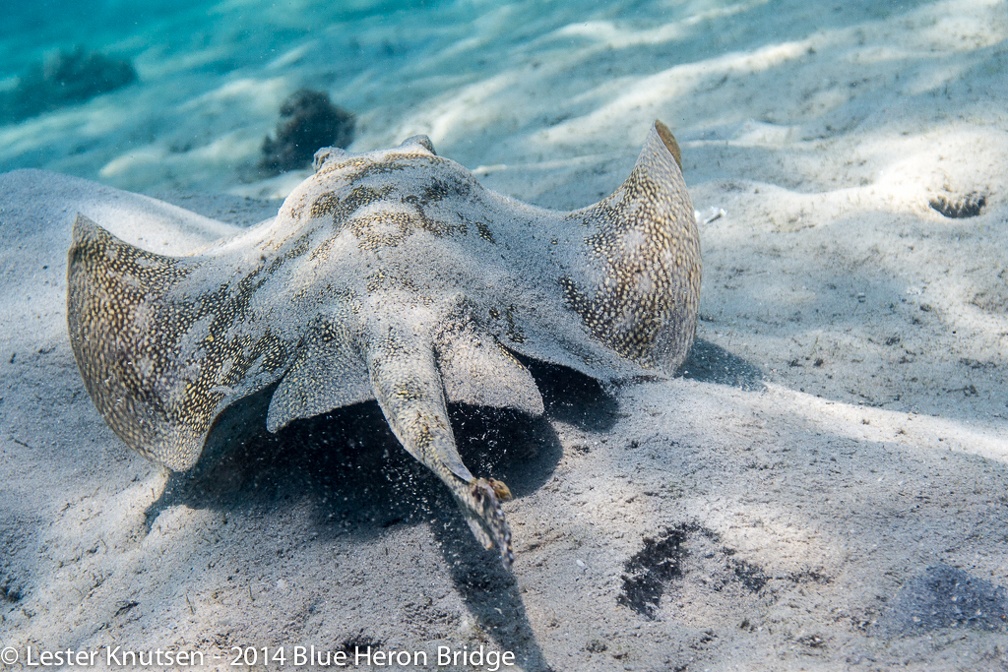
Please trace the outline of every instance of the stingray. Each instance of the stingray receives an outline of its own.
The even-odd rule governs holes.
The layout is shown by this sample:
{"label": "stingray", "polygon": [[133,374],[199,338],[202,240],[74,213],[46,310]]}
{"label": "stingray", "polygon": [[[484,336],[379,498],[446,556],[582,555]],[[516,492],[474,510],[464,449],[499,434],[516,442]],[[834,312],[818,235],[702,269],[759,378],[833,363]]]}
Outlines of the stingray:
{"label": "stingray", "polygon": [[401,446],[436,475],[451,491],[477,540],[487,548],[497,547],[506,565],[513,561],[510,531],[500,503],[511,495],[500,480],[474,476],[459,457],[447,410],[448,403],[515,409],[536,417],[545,411],[540,391],[520,357],[568,367],[610,385],[635,377],[672,375],[684,360],[695,336],[701,274],[700,249],[694,211],[683,180],[678,145],[666,125],[656,122],[629,177],[609,198],[566,213],[532,206],[486,189],[462,165],[437,155],[427,136],[415,136],[390,149],[360,153],[325,147],[315,155],[315,172],[291,192],[275,218],[187,256],[167,257],[129,245],[81,214],[76,217],[68,260],[68,326],[72,348],[88,393],[110,427],[131,448],[174,471],[187,471],[197,462],[216,417],[234,401],[273,386],[265,426],[272,433],[295,420],[375,399]]}

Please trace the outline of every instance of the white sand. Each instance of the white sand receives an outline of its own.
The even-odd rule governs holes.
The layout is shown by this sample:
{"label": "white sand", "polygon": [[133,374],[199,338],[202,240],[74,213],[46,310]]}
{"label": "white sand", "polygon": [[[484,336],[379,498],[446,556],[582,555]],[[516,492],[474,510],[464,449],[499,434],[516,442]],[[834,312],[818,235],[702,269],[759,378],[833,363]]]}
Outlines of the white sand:
{"label": "white sand", "polygon": [[[242,3],[220,5],[218,27],[176,52],[142,36],[116,43],[137,56],[142,83],[80,106],[0,129],[0,166],[53,169],[156,195],[217,220],[249,225],[275,212],[277,203],[241,198],[281,195],[299,176],[242,183],[284,95],[303,83],[322,86],[362,117],[357,150],[392,144],[415,132],[430,133],[440,153],[473,168],[494,188],[543,205],[567,208],[591,203],[623,181],[652,119],[661,118],[677,131],[696,208],[723,208],[726,215],[700,228],[706,262],[698,343],[685,378],[628,386],[606,400],[582,380],[545,370],[548,421],[459,409],[454,419],[469,462],[502,475],[519,497],[507,505],[518,556],[512,576],[474,544],[439,485],[402,456],[374,407],[352,408],[267,440],[242,423],[256,416],[255,402],[231,415],[223,440],[192,483],[174,478],[127,450],[104,424],[85,393],[65,336],[65,255],[76,210],[149,249],[182,251],[231,229],[193,215],[178,232],[179,210],[54,173],[16,172],[0,176],[0,550],[0,648],[102,650],[107,647],[205,651],[207,669],[226,669],[232,646],[338,648],[356,643],[428,652],[433,669],[437,647],[511,650],[525,670],[1008,669],[1007,583],[1008,564],[1008,3],[962,0],[904,3],[896,10],[863,4],[640,2],[628,14],[532,0],[499,9],[473,1],[414,11],[392,20],[361,15],[332,26],[310,10],[257,17],[285,21],[270,39]],[[624,576],[649,577],[632,559],[646,549],[652,577],[673,566],[653,603],[625,599]],[[927,206],[938,195],[955,200],[982,193],[986,204],[977,218],[948,219]],[[188,35],[206,13],[158,24]],[[956,605],[969,605],[973,621],[952,626]],[[455,28],[450,19],[480,15],[474,27]],[[245,31],[245,49],[235,54],[230,41]]]}

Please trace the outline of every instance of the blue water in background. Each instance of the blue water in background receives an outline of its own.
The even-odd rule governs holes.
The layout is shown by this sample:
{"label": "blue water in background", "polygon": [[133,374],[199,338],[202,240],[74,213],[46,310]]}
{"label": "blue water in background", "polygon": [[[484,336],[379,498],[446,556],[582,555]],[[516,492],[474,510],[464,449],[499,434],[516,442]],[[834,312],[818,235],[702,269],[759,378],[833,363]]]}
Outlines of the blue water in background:
{"label": "blue water in background", "polygon": [[[117,179],[116,174],[102,174],[101,167],[124,151],[136,150],[164,138],[175,154],[212,143],[215,138],[255,124],[259,130],[247,130],[245,153],[272,127],[282,94],[305,85],[324,90],[355,88],[353,79],[372,80],[444,47],[445,26],[464,26],[479,12],[479,7],[437,0],[407,3],[376,0],[329,2],[134,2],[114,1],[83,3],[64,1],[10,4],[0,25],[0,92],[14,88],[23,74],[60,51],[80,47],[132,62],[139,74],[138,83],[91,101],[27,119],[5,120],[0,129],[8,131],[11,138],[0,152],[0,171],[23,167],[50,168],[141,190],[146,179]],[[222,103],[213,101],[214,92],[230,82],[253,82],[284,79],[268,96],[252,90]],[[358,109],[367,103],[343,95],[338,102]],[[272,109],[273,120],[266,121],[266,109],[251,109],[257,104]],[[424,31],[411,29],[421,17]],[[180,178],[177,187],[195,186]],[[231,122],[220,123],[225,114]]]}
{"label": "blue water in background", "polygon": [[336,2],[224,2],[209,0],[180,3],[169,0],[108,0],[82,3],[71,0],[42,0],[29,3],[5,3],[3,20],[0,24],[0,39],[4,40],[4,75],[18,71],[45,52],[56,48],[82,43],[99,50],[119,47],[136,51],[160,43],[169,52],[181,52],[223,43],[229,44],[236,62],[250,62],[277,45],[296,39],[326,23],[352,21],[374,16],[394,18],[396,12],[405,8],[426,9],[444,4],[446,0],[431,0],[405,3],[392,0],[352,0]]}
{"label": "blue water in background", "polygon": [[[28,166],[60,171],[136,191],[234,191],[259,179],[246,168],[255,164],[264,137],[276,127],[279,104],[293,91],[304,86],[321,90],[358,116],[357,149],[387,146],[418,132],[431,135],[439,151],[469,166],[524,163],[589,155],[627,156],[640,142],[651,119],[662,117],[684,141],[727,136],[750,119],[784,128],[809,123],[835,128],[844,123],[826,117],[836,108],[842,117],[861,116],[875,104],[871,91],[892,88],[894,65],[875,59],[843,73],[851,81],[836,81],[836,65],[873,45],[859,44],[856,29],[928,6],[928,0],[882,3],[864,1],[827,4],[782,0],[635,0],[631,2],[443,0],[408,2],[388,0],[309,1],[219,0],[185,3],[163,0],[78,3],[59,1],[8,4],[0,29],[0,95],[16,86],[20,75],[55,52],[80,46],[133,62],[140,81],[116,91],[25,120],[0,122],[0,172]],[[828,34],[829,49],[783,56],[771,65],[747,65],[744,57]],[[685,68],[681,92],[668,85],[649,91],[649,78]],[[931,64],[910,50],[901,59],[916,69]],[[808,97],[823,97],[825,112],[807,106]],[[934,67],[944,67],[945,55],[933,54]],[[543,133],[567,125],[564,133]]]}
{"label": "blue water in background", "polygon": [[[431,100],[503,75],[523,82],[529,97],[527,72],[552,59],[563,58],[585,38],[550,35],[573,22],[601,19],[641,27],[714,2],[694,2],[656,18],[650,2],[600,4],[587,2],[555,3],[452,0],[401,2],[376,0],[267,2],[242,0],[181,3],[165,1],[80,3],[65,1],[11,4],[0,29],[0,93],[13,89],[25,72],[59,51],[79,46],[133,63],[140,81],[95,99],[0,125],[0,171],[26,167],[51,169],[138,191],[173,189],[219,191],[256,179],[246,168],[255,163],[262,138],[274,128],[281,99],[297,88],[310,87],[331,93],[334,102],[358,114],[361,132],[390,129],[367,143],[368,148],[397,141],[414,132],[432,133],[429,122],[411,123],[416,111],[429,108]],[[550,98],[572,97],[544,81],[540,91],[530,94],[543,106],[554,107],[557,120],[577,114],[549,104]],[[606,55],[610,76],[642,75],[639,57],[625,63]],[[501,91],[493,105],[513,116],[530,105]],[[455,133],[439,146],[470,142],[471,124],[443,124]],[[657,54],[650,72],[668,66],[668,54]],[[583,69],[559,74],[564,80],[576,80],[588,71]],[[493,113],[483,125],[508,130]],[[513,122],[514,129],[544,122],[527,120]],[[483,157],[461,155],[461,160],[480,161]]]}

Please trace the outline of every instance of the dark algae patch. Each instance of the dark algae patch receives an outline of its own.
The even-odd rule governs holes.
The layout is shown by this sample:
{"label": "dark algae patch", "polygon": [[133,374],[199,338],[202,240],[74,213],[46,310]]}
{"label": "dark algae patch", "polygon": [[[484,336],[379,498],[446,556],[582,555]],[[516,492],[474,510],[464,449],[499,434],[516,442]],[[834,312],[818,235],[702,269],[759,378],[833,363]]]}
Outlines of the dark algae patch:
{"label": "dark algae patch", "polygon": [[[733,584],[742,594],[759,595],[773,578],[758,564],[736,557],[736,550],[722,544],[720,536],[714,531],[695,522],[686,522],[667,528],[655,538],[645,537],[642,548],[624,564],[623,585],[617,602],[650,620],[655,619],[664,594],[680,582],[689,580],[688,573],[703,574],[700,583],[715,592],[721,592]],[[792,582],[797,583],[803,579],[794,578]]]}
{"label": "dark algae patch", "polygon": [[624,564],[623,584],[618,603],[649,619],[654,619],[662,597],[669,583],[682,578],[684,574],[683,564],[690,553],[691,538],[704,537],[711,542],[719,541],[718,533],[691,521],[667,528],[656,538],[644,538],[644,547]]}
{"label": "dark algae patch", "polygon": [[275,137],[267,136],[263,142],[259,168],[271,174],[305,168],[311,165],[314,154],[321,147],[334,146],[344,148],[352,142],[355,129],[355,114],[332,104],[328,95],[324,92],[301,88],[286,99],[280,109],[281,120],[277,126]]}
{"label": "dark algae patch", "polygon": [[624,563],[623,587],[617,602],[643,616],[653,619],[662,597],[667,583],[682,576],[681,563],[688,551],[685,546],[689,534],[700,529],[697,524],[686,524],[667,529],[657,538],[644,538],[644,548]]}
{"label": "dark algae patch", "polygon": [[12,121],[18,121],[63,107],[84,102],[99,95],[127,86],[138,79],[137,72],[129,61],[114,58],[98,52],[89,51],[82,46],[77,46],[71,49],[62,50],[31,66],[19,78],[16,87],[0,98],[0,118]]}
{"label": "dark algae patch", "polygon": [[973,192],[960,197],[940,195],[928,201],[930,207],[945,217],[955,219],[971,218],[980,215],[986,204],[986,199],[984,195]]}

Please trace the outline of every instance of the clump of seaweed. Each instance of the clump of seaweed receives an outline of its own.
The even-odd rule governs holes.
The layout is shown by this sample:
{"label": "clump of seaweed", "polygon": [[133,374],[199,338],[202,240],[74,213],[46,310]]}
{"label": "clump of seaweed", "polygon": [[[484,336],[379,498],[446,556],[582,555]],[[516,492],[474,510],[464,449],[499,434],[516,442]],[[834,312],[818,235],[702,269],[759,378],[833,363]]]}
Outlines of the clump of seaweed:
{"label": "clump of seaweed", "polygon": [[281,121],[277,126],[275,139],[269,136],[264,139],[262,147],[262,158],[259,164],[260,169],[272,174],[310,166],[315,152],[321,147],[330,146],[347,147],[354,138],[355,114],[333,105],[327,93],[308,89],[300,89],[286,99],[280,109]]}
{"label": "clump of seaweed", "polygon": [[975,217],[980,215],[986,203],[986,197],[982,194],[972,192],[959,197],[939,195],[929,201],[929,206],[947,218],[958,219]]}
{"label": "clump of seaweed", "polygon": [[69,105],[79,103],[130,84],[139,78],[130,61],[112,58],[101,53],[86,50],[82,45],[49,56],[42,62],[31,65],[19,78],[17,85],[0,100],[0,115],[15,122]]}

